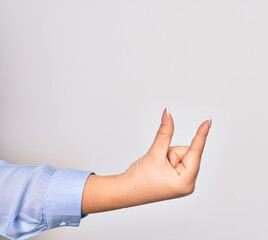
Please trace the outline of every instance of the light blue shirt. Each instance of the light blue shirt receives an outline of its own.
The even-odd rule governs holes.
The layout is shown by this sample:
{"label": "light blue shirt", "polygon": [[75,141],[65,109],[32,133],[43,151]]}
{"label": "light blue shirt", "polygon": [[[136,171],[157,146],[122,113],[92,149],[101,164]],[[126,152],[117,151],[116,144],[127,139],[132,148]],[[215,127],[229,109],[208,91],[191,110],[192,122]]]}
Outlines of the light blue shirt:
{"label": "light blue shirt", "polygon": [[70,169],[56,169],[48,165],[31,166],[27,166],[11,164],[0,160],[0,235],[4,236],[11,239],[26,239],[40,233],[45,230],[66,226],[79,226],[81,219],[87,215],[81,215],[81,208],[82,198],[85,182],[90,174],[96,174],[92,172]]}

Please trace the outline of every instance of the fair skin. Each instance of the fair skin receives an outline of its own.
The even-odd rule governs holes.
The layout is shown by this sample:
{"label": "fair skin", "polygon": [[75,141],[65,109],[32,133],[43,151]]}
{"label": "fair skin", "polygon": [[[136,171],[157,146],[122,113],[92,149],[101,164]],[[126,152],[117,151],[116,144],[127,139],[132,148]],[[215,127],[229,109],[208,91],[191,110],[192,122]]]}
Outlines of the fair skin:
{"label": "fair skin", "polygon": [[200,163],[206,140],[211,124],[211,120],[204,121],[199,127],[192,141],[190,146],[169,146],[173,135],[174,129],[173,119],[166,107],[162,115],[161,123],[152,145],[146,154],[137,160],[124,172],[120,174],[107,176],[91,175],[87,179],[84,190],[82,201],[82,214],[94,213],[112,210],[175,198],[186,196],[193,193],[200,166]]}

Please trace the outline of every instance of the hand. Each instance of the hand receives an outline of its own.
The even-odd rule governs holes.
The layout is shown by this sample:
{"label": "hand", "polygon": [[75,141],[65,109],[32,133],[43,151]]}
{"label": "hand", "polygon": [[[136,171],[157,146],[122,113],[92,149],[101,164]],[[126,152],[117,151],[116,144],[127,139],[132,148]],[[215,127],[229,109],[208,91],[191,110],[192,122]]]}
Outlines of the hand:
{"label": "hand", "polygon": [[151,147],[146,154],[131,165],[124,174],[126,181],[131,189],[131,201],[136,204],[140,204],[180,197],[190,194],[194,191],[196,179],[199,171],[200,162],[206,139],[212,121],[207,120],[201,124],[190,146],[179,146],[169,147],[174,131],[174,125],[172,116],[165,109],[162,116],[162,122]]}
{"label": "hand", "polygon": [[200,163],[206,140],[211,124],[211,120],[207,120],[200,125],[195,136],[192,141],[190,146],[169,146],[173,135],[174,129],[173,118],[165,107],[162,117],[161,123],[152,145],[146,154],[133,163],[124,173],[118,175],[108,176],[99,176],[91,175],[88,179],[84,192],[82,206],[82,213],[88,213],[104,211],[127,207],[179,197],[185,196],[190,194],[194,191],[196,179],[199,171]]}

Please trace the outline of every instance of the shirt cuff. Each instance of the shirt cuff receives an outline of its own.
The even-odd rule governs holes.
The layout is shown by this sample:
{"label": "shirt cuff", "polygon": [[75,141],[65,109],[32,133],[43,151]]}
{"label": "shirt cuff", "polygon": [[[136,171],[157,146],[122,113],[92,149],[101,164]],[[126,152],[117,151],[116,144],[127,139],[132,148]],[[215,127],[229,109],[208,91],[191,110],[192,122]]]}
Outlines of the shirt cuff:
{"label": "shirt cuff", "polygon": [[85,217],[86,215],[81,216],[81,210],[82,198],[85,184],[87,179],[90,174],[96,174],[93,172],[83,171],[79,170],[69,169],[58,169],[52,176],[49,183],[46,194],[46,199],[44,208],[45,212],[45,218],[46,224],[48,229],[65,226],[79,226],[81,219],[81,217]]}

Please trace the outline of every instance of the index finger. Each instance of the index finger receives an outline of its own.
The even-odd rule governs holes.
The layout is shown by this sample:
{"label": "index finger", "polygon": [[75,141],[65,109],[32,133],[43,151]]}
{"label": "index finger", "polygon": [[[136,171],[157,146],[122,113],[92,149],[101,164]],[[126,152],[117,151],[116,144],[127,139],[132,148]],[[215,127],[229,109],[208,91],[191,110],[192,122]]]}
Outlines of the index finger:
{"label": "index finger", "polygon": [[194,170],[194,172],[198,171],[200,164],[202,154],[205,146],[206,140],[211,124],[211,119],[209,119],[202,123],[199,127],[194,138],[193,139],[189,148],[182,161],[184,165],[186,168]]}
{"label": "index finger", "polygon": [[200,125],[197,131],[195,136],[192,141],[189,149],[196,151],[199,155],[201,158],[202,152],[203,152],[206,141],[207,136],[211,125],[211,118],[208,120],[207,120]]}

